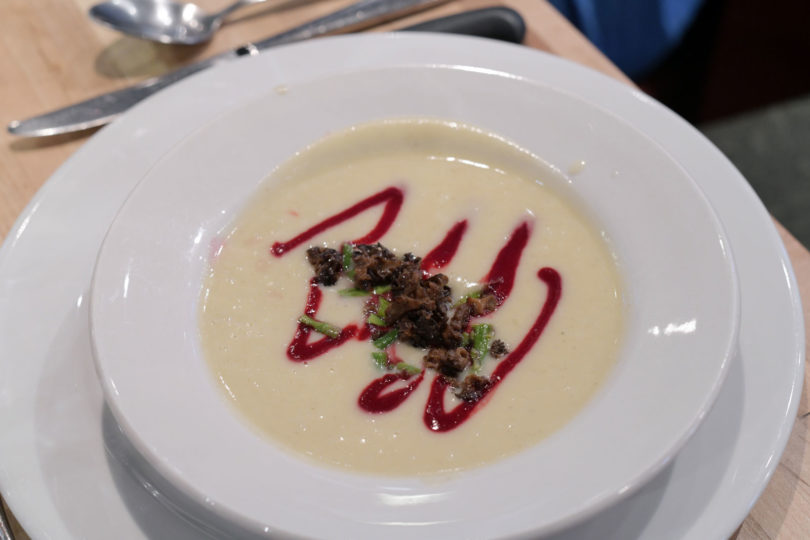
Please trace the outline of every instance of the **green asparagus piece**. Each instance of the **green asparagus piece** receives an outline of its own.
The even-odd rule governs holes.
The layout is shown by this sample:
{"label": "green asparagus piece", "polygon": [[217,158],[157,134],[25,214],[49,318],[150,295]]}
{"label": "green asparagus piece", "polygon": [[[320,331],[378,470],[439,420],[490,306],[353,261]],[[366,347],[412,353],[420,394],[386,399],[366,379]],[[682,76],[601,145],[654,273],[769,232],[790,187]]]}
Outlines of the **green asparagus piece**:
{"label": "green asparagus piece", "polygon": [[386,314],[387,309],[390,304],[390,302],[381,296],[378,300],[377,316],[384,318]]}
{"label": "green asparagus piece", "polygon": [[371,313],[368,318],[368,322],[373,325],[382,327],[386,326],[385,320],[380,317],[376,314]]}
{"label": "green asparagus piece", "polygon": [[316,320],[306,315],[302,315],[299,319],[301,323],[312,328],[312,329],[333,339],[339,338],[341,333],[341,329],[328,323]]}
{"label": "green asparagus piece", "polygon": [[422,370],[417,367],[405,362],[400,362],[395,365],[395,367],[397,370],[405,372],[412,375],[420,373]]}
{"label": "green asparagus piece", "polygon": [[371,355],[374,360],[376,366],[381,369],[387,369],[388,365],[388,355],[383,351],[376,351],[371,353]]}
{"label": "green asparagus piece", "polygon": [[395,328],[373,341],[374,346],[379,349],[385,349],[395,341],[398,335],[398,332]]}
{"label": "green asparagus piece", "polygon": [[343,245],[342,251],[343,259],[343,269],[345,273],[350,279],[354,279],[354,266],[352,257],[353,247],[349,242]]}
{"label": "green asparagus piece", "polygon": [[472,367],[473,373],[480,371],[482,363],[489,350],[489,344],[493,334],[492,328],[490,324],[481,324],[472,326],[472,337],[473,343],[471,353],[473,362]]}
{"label": "green asparagus piece", "polygon": [[346,297],[353,297],[366,296],[370,293],[361,289],[352,288],[350,289],[343,289],[339,291],[339,295]]}

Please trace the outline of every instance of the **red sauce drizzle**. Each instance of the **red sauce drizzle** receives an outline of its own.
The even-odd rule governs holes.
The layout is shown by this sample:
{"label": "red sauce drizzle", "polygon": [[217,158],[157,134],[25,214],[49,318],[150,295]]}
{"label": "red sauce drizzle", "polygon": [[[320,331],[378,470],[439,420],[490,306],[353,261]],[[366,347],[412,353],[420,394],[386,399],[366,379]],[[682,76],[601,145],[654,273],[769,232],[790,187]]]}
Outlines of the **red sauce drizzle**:
{"label": "red sauce drizzle", "polygon": [[370,324],[366,323],[365,325],[362,325],[359,331],[356,336],[358,341],[365,341],[371,337],[371,331]]}
{"label": "red sauce drizzle", "polygon": [[385,234],[391,226],[396,218],[403,202],[404,194],[402,189],[395,187],[389,187],[324,220],[291,239],[285,242],[277,242],[273,244],[270,251],[274,256],[279,257],[318,234],[345,221],[374,206],[385,203],[382,215],[373,229],[366,235],[351,242],[359,244],[370,244],[375,242]]}
{"label": "red sauce drizzle", "polygon": [[[547,297],[540,314],[517,348],[498,364],[490,378],[491,383],[479,401],[462,403],[449,412],[444,410],[444,399],[448,384],[442,377],[434,377],[423,419],[428,428],[437,432],[449,431],[466,421],[489,393],[503,380],[531,349],[539,338],[556,307],[561,295],[561,279],[556,270],[546,267],[538,271],[538,277],[548,285]],[[371,207],[385,203],[382,215],[370,233],[352,242],[365,244],[375,242],[386,233],[396,219],[404,198],[403,190],[395,187],[389,187],[328,218],[286,242],[275,242],[270,251],[274,256],[279,257],[318,234],[357,215]],[[521,256],[531,233],[531,224],[526,220],[513,231],[504,247],[500,250],[486,278],[484,291],[495,294],[500,308],[511,292]],[[358,405],[369,413],[383,413],[395,409],[417,388],[424,378],[423,372],[417,375],[408,375],[401,373],[388,373],[370,383],[359,396]],[[338,338],[325,337],[310,344],[309,339],[313,329],[300,322],[286,352],[290,360],[301,362],[315,358],[355,337],[364,341],[371,335],[368,328],[350,324],[343,328]],[[462,220],[455,224],[440,243],[422,259],[422,270],[427,273],[431,269],[441,268],[452,260],[466,231],[468,221]],[[306,314],[314,318],[321,303],[322,292],[314,278],[310,282],[310,287],[305,309]],[[387,392],[387,388],[401,380],[410,381],[406,386]]]}
{"label": "red sauce drizzle", "polygon": [[437,432],[443,432],[452,430],[467,420],[488,394],[494,390],[497,386],[527,354],[538,340],[555,310],[562,293],[562,283],[559,273],[552,268],[546,267],[538,271],[538,277],[547,284],[548,289],[546,299],[540,313],[529,331],[520,343],[495,369],[490,379],[491,383],[478,401],[461,403],[449,412],[444,409],[444,401],[447,383],[442,377],[436,377],[433,382],[423,418],[425,425],[430,429]]}
{"label": "red sauce drizzle", "polygon": [[[358,327],[352,323],[342,329],[339,337],[335,339],[326,337],[309,344],[309,337],[312,332],[312,328],[299,322],[294,336],[287,349],[287,355],[290,360],[301,362],[310,360],[345,342],[355,336],[358,332]],[[314,318],[320,305],[322,292],[314,278],[310,282],[310,286],[304,314]]]}
{"label": "red sauce drizzle", "polygon": [[514,230],[507,242],[498,254],[488,274],[484,280],[487,284],[483,293],[491,293],[495,295],[498,301],[498,306],[502,305],[511,292],[516,272],[523,250],[527,244],[531,231],[531,226],[528,221],[524,221]]}
{"label": "red sauce drizzle", "polygon": [[465,232],[467,227],[467,220],[463,220],[456,223],[448,232],[442,241],[421,260],[421,268],[423,272],[428,272],[433,269],[439,269],[448,263],[454,256]]}
{"label": "red sauce drizzle", "polygon": [[[382,413],[390,411],[399,406],[419,385],[424,377],[424,371],[415,376],[410,376],[399,373],[389,373],[373,381],[363,390],[358,399],[359,406],[364,410],[370,413]],[[400,380],[408,380],[413,379],[406,386],[383,394],[385,389]]]}

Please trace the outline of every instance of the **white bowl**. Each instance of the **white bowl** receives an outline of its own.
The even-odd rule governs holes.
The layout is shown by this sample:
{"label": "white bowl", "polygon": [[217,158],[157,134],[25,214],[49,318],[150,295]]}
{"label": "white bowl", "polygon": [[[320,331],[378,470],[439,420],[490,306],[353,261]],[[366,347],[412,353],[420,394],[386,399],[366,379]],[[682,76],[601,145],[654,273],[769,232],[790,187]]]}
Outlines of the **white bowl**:
{"label": "white bowl", "polygon": [[[734,265],[722,227],[701,191],[665,150],[614,115],[541,82],[471,67],[422,65],[361,71],[337,70],[321,77],[295,79],[296,66],[310,62],[338,62],[341,54],[406,47],[418,37],[391,39],[353,37],[279,49],[255,60],[254,70],[268,65],[287,76],[285,92],[270,89],[262,99],[229,112],[185,140],[152,169],[124,205],[105,239],[94,274],[90,312],[96,363],[108,403],[121,428],[144,458],[144,475],[176,495],[175,502],[197,519],[225,534],[256,535],[279,533],[332,538],[489,537],[552,532],[595,513],[638,487],[674,456],[712,406],[735,350],[740,306]],[[211,240],[228,225],[268,173],[298,150],[334,131],[371,120],[405,116],[435,117],[467,123],[501,135],[564,170],[583,159],[588,164],[568,185],[612,242],[621,264],[628,306],[625,342],[617,366],[596,396],[569,424],[541,443],[510,458],[445,479],[375,478],[320,467],[283,451],[248,427],[225,402],[199,349],[197,329],[198,299]]]}

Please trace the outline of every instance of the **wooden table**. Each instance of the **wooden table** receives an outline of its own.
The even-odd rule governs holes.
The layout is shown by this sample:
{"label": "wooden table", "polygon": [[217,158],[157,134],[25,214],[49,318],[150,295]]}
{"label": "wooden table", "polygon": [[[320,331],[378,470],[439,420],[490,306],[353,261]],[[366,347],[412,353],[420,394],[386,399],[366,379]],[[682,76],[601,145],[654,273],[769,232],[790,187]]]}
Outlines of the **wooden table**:
{"label": "wooden table", "polygon": [[[0,6],[0,125],[115,89],[186,63],[266,36],[347,4],[347,0],[329,0],[277,3],[273,7],[255,6],[222,29],[211,43],[193,48],[172,48],[123,37],[90,22],[86,13],[95,0],[2,0]],[[784,455],[768,487],[737,533],[739,539],[762,538],[808,538],[810,534],[810,441],[807,435],[810,409],[807,396],[810,377],[806,372],[804,390],[793,432]],[[3,131],[0,135],[0,238],[5,237],[17,217],[34,194],[59,166],[87,140],[89,134],[68,135],[45,139],[17,139]],[[525,44],[576,61],[630,84],[629,80],[548,4],[540,0],[499,0],[500,4],[516,8],[525,18],[528,28]],[[802,298],[810,299],[810,253],[783,228],[777,224],[795,269]],[[388,29],[463,10],[494,5],[495,0],[454,0],[449,3],[382,28]],[[213,10],[222,5],[223,0],[197,0],[198,4]],[[28,538],[14,521],[14,532],[19,539]],[[810,321],[810,301],[805,301],[805,319]]]}

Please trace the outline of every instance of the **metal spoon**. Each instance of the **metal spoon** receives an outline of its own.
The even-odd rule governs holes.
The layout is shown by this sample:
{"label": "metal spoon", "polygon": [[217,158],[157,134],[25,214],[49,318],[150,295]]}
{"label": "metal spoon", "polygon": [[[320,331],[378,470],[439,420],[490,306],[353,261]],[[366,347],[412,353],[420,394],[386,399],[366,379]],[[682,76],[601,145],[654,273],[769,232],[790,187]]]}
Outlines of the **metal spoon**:
{"label": "metal spoon", "polygon": [[90,16],[99,23],[124,33],[140,38],[168,44],[176,44],[193,45],[208,41],[222,24],[226,16],[245,6],[260,3],[267,0],[238,0],[224,9],[214,14],[206,14],[194,3],[180,3],[169,0],[108,0],[92,7],[89,12]]}

